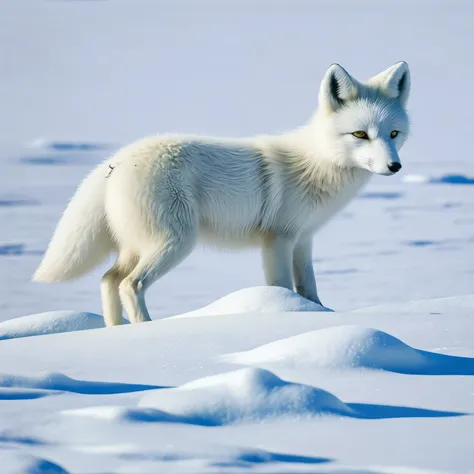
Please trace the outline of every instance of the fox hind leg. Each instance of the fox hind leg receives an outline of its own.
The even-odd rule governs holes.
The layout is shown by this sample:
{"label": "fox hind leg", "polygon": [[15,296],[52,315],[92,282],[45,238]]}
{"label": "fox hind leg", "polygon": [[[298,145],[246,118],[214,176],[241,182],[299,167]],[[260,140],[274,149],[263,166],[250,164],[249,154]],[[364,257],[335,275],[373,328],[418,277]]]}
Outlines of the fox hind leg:
{"label": "fox hind leg", "polygon": [[121,283],[119,288],[121,301],[132,323],[151,321],[146,305],[145,298],[145,292],[156,280],[163,276],[188,256],[194,247],[195,240],[173,239],[167,242],[165,248],[161,247],[149,253],[143,255],[135,268]]}
{"label": "fox hind leg", "polygon": [[130,273],[137,264],[138,260],[136,256],[126,253],[120,253],[113,267],[105,273],[101,280],[101,294],[103,314],[106,326],[113,326],[123,324],[122,307],[119,294],[119,285],[124,278]]}
{"label": "fox hind leg", "polygon": [[182,202],[181,206],[168,214],[165,222],[160,222],[160,231],[155,235],[153,240],[157,242],[156,246],[149,248],[141,254],[138,263],[128,276],[120,283],[119,290],[122,303],[132,323],[151,321],[145,302],[145,292],[155,281],[163,276],[180,263],[188,256],[196,245],[197,237],[197,229],[196,220],[190,208]]}

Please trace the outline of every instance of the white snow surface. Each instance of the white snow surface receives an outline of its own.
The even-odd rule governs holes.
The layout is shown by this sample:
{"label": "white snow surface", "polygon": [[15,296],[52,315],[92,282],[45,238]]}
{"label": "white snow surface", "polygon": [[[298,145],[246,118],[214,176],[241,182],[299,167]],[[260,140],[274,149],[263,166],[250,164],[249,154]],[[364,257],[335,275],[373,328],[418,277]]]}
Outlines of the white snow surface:
{"label": "white snow surface", "polygon": [[[453,312],[458,309],[460,313],[466,313],[471,314],[474,318],[474,294],[469,295],[466,295],[424,300],[407,301],[404,305],[405,312],[406,311],[414,313],[433,314],[443,314],[443,312]],[[354,310],[354,312],[375,313],[399,313],[399,303],[388,303]]]}
{"label": "white snow surface", "polygon": [[[71,472],[356,472],[469,472],[472,459],[473,402],[474,352],[472,344],[473,319],[464,297],[418,302],[442,309],[435,313],[413,309],[415,302],[394,304],[388,312],[261,312],[219,315],[197,318],[166,318],[148,323],[7,340],[0,342],[0,446],[6,452],[46,459]],[[255,289],[268,296],[268,289]]]}
{"label": "white snow surface", "polygon": [[64,311],[53,311],[20,317],[10,320],[4,321],[0,323],[0,340],[41,335],[100,328],[105,326],[103,317],[97,314],[84,312]]}
{"label": "white snow surface", "polygon": [[188,383],[174,389],[158,390],[145,395],[139,402],[140,407],[156,408],[161,411],[174,415],[179,421],[202,425],[221,425],[239,422],[257,422],[268,419],[308,417],[313,414],[324,413],[349,414],[351,410],[336,397],[322,390],[309,386],[285,382],[272,373],[263,369],[242,369],[237,371],[205,377]]}
{"label": "white snow surface", "polygon": [[26,453],[15,451],[4,451],[1,455],[2,471],[11,474],[67,474],[67,471],[57,464],[44,459],[33,456]]}
{"label": "white snow surface", "polygon": [[361,367],[382,369],[394,371],[415,370],[423,370],[429,363],[422,354],[391,335],[374,329],[355,326],[338,326],[309,332],[270,343],[246,352],[224,355],[221,360],[239,364],[252,365],[288,365],[294,367],[307,365],[326,368],[352,368]]}
{"label": "white snow surface", "polygon": [[253,312],[271,312],[275,313],[297,311],[310,311],[314,312],[331,310],[304,298],[294,292],[282,287],[276,287],[260,286],[258,287],[245,288],[225,296],[214,302],[200,309],[175,316],[173,318],[197,317],[224,314],[233,314]]}
{"label": "white snow surface", "polygon": [[[0,474],[64,473],[147,473],[306,472],[420,474],[472,472],[474,461],[474,311],[472,249],[474,238],[474,205],[472,159],[473,62],[467,52],[474,41],[474,4],[468,0],[401,0],[395,3],[372,0],[284,1],[79,1],[0,1],[0,376]],[[53,285],[35,284],[30,281],[68,199],[88,171],[120,146],[148,134],[174,132],[235,136],[284,131],[306,122],[316,105],[319,83],[328,66],[336,61],[362,80],[401,60],[408,61],[413,76],[409,106],[413,132],[400,154],[404,168],[394,177],[375,177],[350,205],[314,237],[314,263],[320,296],[332,313],[280,288],[265,288],[259,251],[221,252],[202,247],[146,292],[152,323],[102,328],[99,281],[113,259],[77,281]]]}

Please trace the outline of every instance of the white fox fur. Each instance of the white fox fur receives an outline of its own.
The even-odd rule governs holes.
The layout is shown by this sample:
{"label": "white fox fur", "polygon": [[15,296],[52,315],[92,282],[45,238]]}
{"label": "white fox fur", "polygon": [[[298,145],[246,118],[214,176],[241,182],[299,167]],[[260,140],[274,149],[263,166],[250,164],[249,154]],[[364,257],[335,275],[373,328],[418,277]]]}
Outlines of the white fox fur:
{"label": "white fox fur", "polygon": [[[108,326],[122,323],[122,304],[132,322],[150,321],[143,295],[150,285],[187,257],[200,239],[227,247],[254,245],[262,247],[263,265],[267,284],[294,289],[304,297],[319,303],[312,263],[312,237],[316,231],[353,198],[373,173],[390,175],[401,167],[398,152],[408,135],[408,117],[405,109],[410,87],[409,69],[406,63],[400,62],[364,83],[357,81],[336,63],[330,67],[321,83],[318,109],[306,125],[280,136],[260,136],[242,139],[225,139],[184,136],[161,136],[144,138],[123,148],[91,172],[82,183],[62,216],[42,262],[34,275],[34,281],[54,282],[72,279],[87,272],[97,265],[113,250],[118,254],[116,264],[102,277],[101,288],[104,318]],[[352,132],[366,132],[363,138],[354,136]]]}

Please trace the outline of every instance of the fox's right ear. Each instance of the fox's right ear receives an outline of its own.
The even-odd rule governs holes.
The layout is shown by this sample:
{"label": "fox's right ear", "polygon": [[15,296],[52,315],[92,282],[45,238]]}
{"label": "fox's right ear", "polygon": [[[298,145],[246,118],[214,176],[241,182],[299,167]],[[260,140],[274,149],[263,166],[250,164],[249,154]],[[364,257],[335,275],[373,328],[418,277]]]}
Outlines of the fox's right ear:
{"label": "fox's right ear", "polygon": [[338,64],[332,64],[327,71],[321,83],[319,94],[319,105],[325,108],[329,111],[336,111],[345,101],[354,99],[357,97],[358,93],[357,85],[347,71],[343,67]]}

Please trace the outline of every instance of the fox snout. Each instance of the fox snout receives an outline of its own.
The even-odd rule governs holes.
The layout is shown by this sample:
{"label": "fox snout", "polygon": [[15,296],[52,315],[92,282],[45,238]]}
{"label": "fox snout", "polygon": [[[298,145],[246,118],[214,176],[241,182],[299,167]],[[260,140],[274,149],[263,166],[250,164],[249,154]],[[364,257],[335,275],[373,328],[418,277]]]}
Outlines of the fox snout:
{"label": "fox snout", "polygon": [[355,161],[359,167],[364,168],[376,174],[390,176],[401,170],[402,166],[397,150],[393,145],[375,141],[367,143],[364,148],[360,147],[360,153],[355,154]]}
{"label": "fox snout", "polygon": [[372,167],[372,171],[378,174],[386,175],[390,176],[400,171],[402,167],[401,161],[398,154],[398,151],[394,143],[381,140],[373,142],[372,147],[373,156]]}
{"label": "fox snout", "polygon": [[377,174],[388,176],[395,174],[401,170],[402,166],[401,162],[399,160],[391,159],[385,159],[378,162],[374,160],[374,163],[371,171]]}
{"label": "fox snout", "polygon": [[394,174],[398,172],[402,167],[401,163],[397,162],[390,162],[388,165],[388,169]]}

